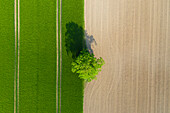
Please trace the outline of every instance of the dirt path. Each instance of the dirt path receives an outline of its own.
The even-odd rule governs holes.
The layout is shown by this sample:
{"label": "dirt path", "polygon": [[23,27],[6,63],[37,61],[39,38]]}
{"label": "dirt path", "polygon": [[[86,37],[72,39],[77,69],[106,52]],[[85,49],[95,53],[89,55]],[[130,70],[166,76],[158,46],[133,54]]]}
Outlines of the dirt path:
{"label": "dirt path", "polygon": [[57,53],[56,66],[57,66],[56,69],[57,70],[56,73],[56,113],[58,113],[58,69],[59,63],[58,62],[59,56],[58,58],[59,53],[58,55],[59,51],[58,46],[58,0],[55,2],[57,2],[56,5],[56,47],[57,51],[56,55]]}
{"label": "dirt path", "polygon": [[60,98],[59,96],[60,100],[60,106],[59,104],[60,109],[60,113],[61,113],[61,86],[62,72],[62,0],[60,0]]}
{"label": "dirt path", "polygon": [[17,113],[19,113],[19,75],[20,63],[19,65],[20,61],[20,0],[18,0],[18,23],[17,21],[18,25],[18,62],[17,67],[18,65],[17,72]]}
{"label": "dirt path", "polygon": [[103,68],[102,72],[98,76],[98,80],[92,82],[87,84],[85,89],[84,102],[84,113],[169,113],[170,111],[170,64],[170,0],[86,0],[85,11],[85,16],[86,29],[88,34],[93,36],[97,43],[97,45],[92,45],[94,53],[97,57],[103,57],[106,63]]}
{"label": "dirt path", "polygon": [[14,0],[14,19],[15,23],[14,21],[15,36],[15,67],[14,82],[14,113],[19,113],[19,61],[20,57],[19,59],[20,53],[20,0]]}
{"label": "dirt path", "polygon": [[17,5],[16,0],[14,0],[14,18],[15,32],[15,67],[14,80],[14,113],[16,113],[16,99],[17,95],[16,97],[16,90],[17,92],[16,87],[16,83],[17,69],[17,61],[16,63],[17,59],[16,61],[17,57]]}

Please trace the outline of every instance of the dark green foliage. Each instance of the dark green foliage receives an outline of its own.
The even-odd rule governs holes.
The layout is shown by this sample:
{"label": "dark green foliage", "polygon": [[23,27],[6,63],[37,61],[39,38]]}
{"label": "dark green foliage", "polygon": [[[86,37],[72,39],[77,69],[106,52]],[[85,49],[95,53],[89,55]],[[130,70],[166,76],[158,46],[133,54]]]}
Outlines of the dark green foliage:
{"label": "dark green foliage", "polygon": [[91,80],[96,79],[97,79],[96,76],[97,74],[98,76],[98,72],[101,71],[101,67],[103,66],[105,62],[104,61],[101,57],[98,59],[94,57],[94,54],[90,54],[87,50],[83,50],[83,52],[82,50],[80,54],[76,59],[76,60],[72,62],[72,72],[74,73],[78,73],[80,78],[85,80],[86,81],[90,82]]}

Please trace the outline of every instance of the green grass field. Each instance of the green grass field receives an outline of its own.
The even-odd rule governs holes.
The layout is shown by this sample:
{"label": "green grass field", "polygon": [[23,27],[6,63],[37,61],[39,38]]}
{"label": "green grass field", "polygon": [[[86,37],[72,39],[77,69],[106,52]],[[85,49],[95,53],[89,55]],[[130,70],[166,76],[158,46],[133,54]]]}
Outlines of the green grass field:
{"label": "green grass field", "polygon": [[[84,28],[84,0],[63,0],[62,3],[62,72],[61,91],[61,113],[83,113],[83,90],[84,88],[83,81],[78,78],[78,75],[72,73],[71,70],[71,64],[73,60],[72,56],[72,52],[71,54],[67,54],[67,50],[65,41],[66,37],[65,35],[67,31],[66,26],[66,24],[69,24],[69,22],[73,22],[73,30],[75,24],[79,26],[80,27]],[[78,34],[74,34],[74,36],[78,36],[77,39],[82,38],[81,35],[79,38]],[[76,29],[75,30],[76,32]]]}
{"label": "green grass field", "polygon": [[14,109],[14,82],[15,64],[15,44],[14,21],[14,1],[4,0],[0,0],[0,112],[3,113],[12,113]]}
{"label": "green grass field", "polygon": [[[19,103],[16,102],[16,107],[18,104],[20,113],[56,113],[56,78],[56,64],[57,60],[56,59],[57,55],[56,52],[57,48],[56,39],[56,11],[57,5],[56,1],[43,0],[20,0],[20,46],[16,48],[19,49],[20,54],[19,56],[15,52],[15,42],[14,11],[14,1],[4,0],[0,0],[0,14],[1,12],[0,21],[0,79],[0,113],[10,113],[14,112],[14,85],[15,65],[17,74],[17,62],[19,57],[19,89],[15,89],[19,91]],[[58,44],[58,50],[60,50],[60,26],[62,30],[61,36],[62,34],[62,51],[59,51],[59,60],[60,58],[60,53],[62,56],[62,64],[58,63],[59,65],[58,70],[60,71],[60,65],[62,65],[62,78],[60,82],[60,73],[58,71],[59,76],[58,80],[58,92],[60,92],[60,84],[61,82],[61,93],[62,94],[58,93],[58,98],[61,96],[61,99],[58,100],[58,105],[62,104],[61,105],[61,109],[57,109],[63,113],[83,113],[83,91],[84,87],[83,80],[79,80],[78,75],[71,73],[71,63],[75,54],[82,49],[84,43],[79,43],[84,37],[84,0],[62,0],[62,24],[60,25],[60,15],[58,18],[58,37],[59,35]],[[68,52],[69,47],[66,44],[66,38],[69,39],[69,37],[75,37],[74,40],[77,44],[71,50],[76,47],[75,51]],[[60,13],[60,0],[59,1],[58,7]]]}
{"label": "green grass field", "polygon": [[47,0],[44,1],[40,0],[21,0],[20,3],[21,7],[20,12],[21,12],[20,16],[21,20],[21,28],[20,34],[21,32],[20,40],[21,44],[20,45],[20,94],[19,98],[20,102],[19,104],[20,110],[21,113],[55,113],[56,111],[56,5],[55,1],[51,1]]}

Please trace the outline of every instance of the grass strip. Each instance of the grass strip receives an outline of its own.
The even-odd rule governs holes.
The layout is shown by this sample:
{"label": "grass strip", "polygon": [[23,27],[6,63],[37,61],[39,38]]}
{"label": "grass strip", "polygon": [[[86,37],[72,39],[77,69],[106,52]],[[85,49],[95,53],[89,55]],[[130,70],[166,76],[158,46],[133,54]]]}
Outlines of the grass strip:
{"label": "grass strip", "polygon": [[1,89],[0,98],[0,112],[3,113],[10,113],[14,112],[14,83],[15,65],[15,40],[14,21],[14,1],[4,0],[0,0],[0,10],[1,14],[0,19],[0,91]]}
{"label": "grass strip", "polygon": [[[71,48],[66,47],[66,32],[70,29],[74,36],[76,36],[77,40],[82,40],[79,38],[85,38],[83,37],[82,37],[82,33],[78,34],[80,33],[77,34],[79,28],[84,28],[84,0],[62,0],[62,70],[61,89],[61,113],[82,113],[83,111],[83,99],[84,89],[83,80],[81,80],[79,79],[77,74],[73,74],[71,71],[71,64],[73,60],[74,51],[70,52],[66,51]],[[75,45],[75,49],[77,49],[80,47],[76,46]],[[68,26],[71,28],[66,28],[66,23]]]}
{"label": "grass strip", "polygon": [[20,112],[23,113],[52,113],[56,112],[56,1],[52,1],[48,0],[44,1],[40,0],[20,0],[21,7],[20,14],[21,25],[20,28],[21,28],[20,33],[20,65]]}

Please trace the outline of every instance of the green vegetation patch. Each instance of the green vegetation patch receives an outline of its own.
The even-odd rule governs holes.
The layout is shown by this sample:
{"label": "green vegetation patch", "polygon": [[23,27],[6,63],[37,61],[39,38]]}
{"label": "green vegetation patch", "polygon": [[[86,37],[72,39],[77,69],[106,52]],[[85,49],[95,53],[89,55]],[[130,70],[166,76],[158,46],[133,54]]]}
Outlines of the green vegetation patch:
{"label": "green vegetation patch", "polygon": [[14,112],[14,82],[15,64],[15,41],[14,22],[14,1],[6,0],[0,0],[0,22],[0,112],[3,113],[10,113]]}
{"label": "green vegetation patch", "polygon": [[[83,47],[83,41],[82,43],[84,36],[84,29],[83,31],[84,25],[84,0],[62,0],[62,71],[61,90],[61,112],[64,113],[82,113],[83,111],[83,91],[84,89],[83,80],[79,79],[77,74],[73,74],[71,70],[71,64],[73,60],[79,53],[79,52]],[[73,40],[69,40],[70,38],[68,37],[74,37],[74,39]],[[74,45],[74,47],[71,45],[73,41]],[[77,44],[78,41],[81,44]],[[68,44],[69,42],[70,44],[70,45]]]}
{"label": "green vegetation patch", "polygon": [[20,10],[21,29],[20,40],[21,44],[20,45],[20,98],[20,112],[23,113],[55,113],[56,111],[56,3],[55,1],[47,0],[20,0],[21,9]]}

